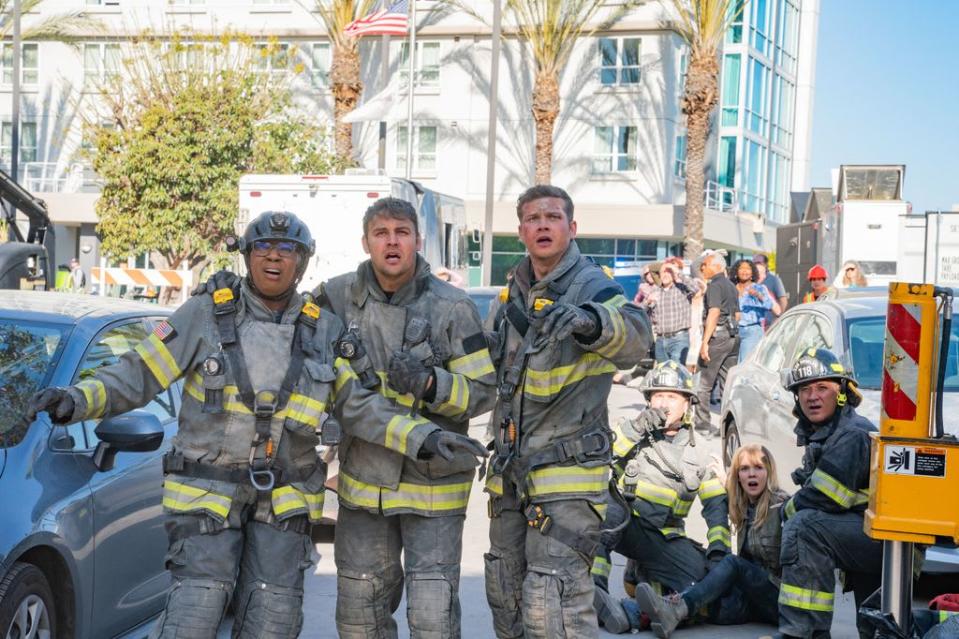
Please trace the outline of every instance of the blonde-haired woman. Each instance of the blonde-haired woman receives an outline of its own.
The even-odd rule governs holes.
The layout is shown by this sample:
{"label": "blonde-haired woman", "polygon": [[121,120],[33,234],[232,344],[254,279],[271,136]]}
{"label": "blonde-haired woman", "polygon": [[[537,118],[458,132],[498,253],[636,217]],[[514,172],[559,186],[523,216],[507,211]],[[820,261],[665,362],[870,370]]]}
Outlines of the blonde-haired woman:
{"label": "blonde-haired woman", "polygon": [[843,265],[841,271],[834,282],[835,288],[860,288],[868,286],[868,282],[859,263],[854,260],[847,260]]}
{"label": "blonde-haired woman", "polygon": [[730,521],[737,535],[737,555],[728,555],[699,582],[677,595],[660,597],[646,584],[640,584],[636,597],[641,609],[649,615],[654,632],[662,639],[666,639],[679,623],[704,607],[708,608],[708,622],[725,625],[759,622],[774,625],[778,623],[778,599],[781,570],[780,563],[781,525],[780,509],[789,496],[778,487],[775,460],[766,448],[757,444],[747,444],[739,448],[734,454],[726,485]]}

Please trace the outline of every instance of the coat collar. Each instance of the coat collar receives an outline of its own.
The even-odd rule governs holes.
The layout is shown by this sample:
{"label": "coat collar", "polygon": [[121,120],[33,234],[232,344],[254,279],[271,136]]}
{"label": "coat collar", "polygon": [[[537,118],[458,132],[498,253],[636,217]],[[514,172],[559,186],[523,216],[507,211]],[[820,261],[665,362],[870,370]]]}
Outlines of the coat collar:
{"label": "coat collar", "polygon": [[576,241],[572,240],[566,252],[554,269],[549,272],[546,277],[533,283],[533,273],[531,259],[528,255],[519,263],[514,273],[514,278],[521,291],[528,293],[531,288],[541,289],[549,286],[549,284],[559,279],[579,262],[581,255]]}
{"label": "coat collar", "polygon": [[425,289],[428,284],[431,273],[429,265],[421,254],[416,255],[416,268],[413,278],[389,299],[379,285],[372,267],[371,260],[367,260],[359,265],[351,290],[353,301],[357,307],[362,308],[370,297],[384,303],[390,303],[396,305],[405,305],[416,299]]}
{"label": "coat collar", "polygon": [[[254,321],[269,322],[274,322],[274,314],[254,292],[247,278],[243,278],[240,287],[240,296],[237,314],[238,320],[242,320],[245,315],[249,315]],[[303,304],[302,297],[297,293],[293,293],[290,298],[281,318],[280,324],[291,324],[295,322]]]}

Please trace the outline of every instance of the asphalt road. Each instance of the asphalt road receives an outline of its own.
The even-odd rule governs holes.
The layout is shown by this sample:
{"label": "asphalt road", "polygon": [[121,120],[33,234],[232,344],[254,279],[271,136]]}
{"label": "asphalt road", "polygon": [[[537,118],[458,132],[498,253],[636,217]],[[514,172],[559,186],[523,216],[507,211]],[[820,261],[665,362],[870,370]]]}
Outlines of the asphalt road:
{"label": "asphalt road", "polygon": [[[466,639],[494,639],[490,612],[485,598],[483,556],[488,547],[488,524],[485,495],[477,482],[471,497],[465,528],[460,595],[462,610],[462,636]],[[336,583],[332,543],[317,543],[316,565],[306,581],[305,622],[301,639],[329,639],[337,637],[334,620]],[[686,639],[756,638],[775,634],[775,628],[758,624],[737,626],[723,626],[701,625],[677,630],[673,636]],[[832,635],[833,639],[857,639],[854,604],[851,593],[844,595],[837,590],[836,605]],[[631,387],[614,386],[609,401],[611,420],[634,414],[643,407],[642,395]],[[697,500],[687,521],[687,533],[694,539],[705,540],[706,525],[699,513]],[[625,597],[621,577],[625,559],[618,555],[613,556],[614,569],[610,582],[616,595]],[[395,615],[401,637],[409,636],[405,615],[405,600]],[[715,438],[705,443],[719,462],[720,442]],[[477,421],[471,429],[473,437],[482,437],[486,425]],[[219,638],[229,639],[228,622],[220,631]],[[331,494],[327,501],[327,510],[331,509],[334,498]],[[615,636],[601,631],[600,637]],[[652,633],[645,632],[644,636],[653,637]]]}

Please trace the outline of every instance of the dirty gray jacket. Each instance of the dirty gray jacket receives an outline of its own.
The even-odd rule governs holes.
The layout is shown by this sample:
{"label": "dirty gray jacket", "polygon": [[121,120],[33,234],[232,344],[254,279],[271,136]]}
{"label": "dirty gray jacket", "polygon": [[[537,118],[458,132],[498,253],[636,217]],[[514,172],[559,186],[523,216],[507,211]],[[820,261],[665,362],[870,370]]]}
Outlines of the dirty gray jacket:
{"label": "dirty gray jacket", "polygon": [[[369,261],[362,263],[356,271],[332,279],[317,289],[317,302],[331,309],[349,326],[357,330],[375,373],[380,379],[378,390],[403,410],[409,411],[413,401],[412,395],[399,395],[386,384],[386,373],[393,352],[407,349],[434,370],[436,397],[418,407],[420,413],[442,428],[466,435],[470,417],[490,411],[494,397],[495,374],[480,319],[474,304],[463,291],[432,276],[425,260],[418,256],[413,280],[388,298],[379,285]],[[339,449],[340,469],[337,495],[346,505],[386,514],[412,513],[428,516],[464,514],[477,462],[472,455],[459,451],[451,462],[436,456],[426,461],[402,456],[402,451],[351,436],[347,433]],[[428,338],[412,346],[403,339],[407,324],[413,317],[429,322]]]}
{"label": "dirty gray jacket", "polygon": [[[75,402],[74,419],[88,419],[120,414],[146,404],[159,392],[183,377],[184,381],[178,431],[172,442],[172,451],[187,460],[226,469],[246,469],[255,432],[253,414],[241,400],[234,376],[228,365],[216,375],[207,374],[202,362],[221,350],[212,296],[200,295],[190,298],[140,344],[120,357],[116,365],[81,373],[81,382],[67,390]],[[307,352],[301,375],[285,407],[273,416],[270,429],[275,448],[274,467],[300,480],[274,487],[271,493],[273,514],[277,521],[305,513],[315,523],[322,515],[326,467],[317,457],[318,432],[328,414],[334,414],[341,423],[349,426],[351,436],[397,447],[396,439],[388,436],[386,424],[404,433],[403,451],[414,456],[429,433],[439,428],[422,418],[412,419],[380,396],[362,388],[347,361],[333,358],[332,345],[344,329],[340,320],[328,311],[318,313],[312,346]],[[239,289],[235,326],[254,391],[279,389],[290,362],[296,321],[305,306],[302,296],[294,295],[277,323],[272,312],[252,294],[245,280]],[[221,522],[226,521],[240,484],[171,473],[165,476],[163,504],[166,513],[204,513]],[[209,390],[222,392],[222,413],[204,412],[204,400]]]}

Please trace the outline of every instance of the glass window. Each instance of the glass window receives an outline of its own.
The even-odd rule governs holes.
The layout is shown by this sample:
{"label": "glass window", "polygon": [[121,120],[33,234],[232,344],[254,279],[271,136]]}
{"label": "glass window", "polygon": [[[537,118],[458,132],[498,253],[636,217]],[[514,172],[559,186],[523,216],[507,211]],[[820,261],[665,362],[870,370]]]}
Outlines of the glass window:
{"label": "glass window", "polygon": [[[423,170],[432,171],[436,170],[437,134],[437,126],[414,126],[413,153],[413,171]],[[407,126],[401,126],[397,128],[396,161],[396,167],[401,170],[406,170],[407,144]]]}
{"label": "glass window", "polygon": [[675,160],[673,170],[674,176],[678,178],[684,178],[686,174],[686,144],[687,138],[685,133],[676,137],[675,150]]}
{"label": "glass window", "polygon": [[[416,56],[414,60],[415,87],[439,87],[440,42],[416,41]],[[409,42],[402,42],[400,52],[400,72],[401,84],[405,86],[408,81],[409,68],[408,64]]]}
{"label": "glass window", "polygon": [[115,77],[119,72],[121,64],[120,45],[116,43],[86,43],[83,47],[84,75],[84,85],[87,89],[95,88],[100,84]]}
{"label": "glass window", "polygon": [[627,85],[638,84],[640,76],[641,38],[627,37],[625,38],[598,38],[599,68],[600,83],[604,85]]}
{"label": "glass window", "polygon": [[28,407],[28,403],[33,393],[46,386],[62,350],[66,330],[63,326],[22,321],[0,320],[0,387],[3,391],[0,395],[0,448],[16,445],[22,440],[30,424],[23,417]]}
{"label": "glass window", "polygon": [[767,0],[754,0],[748,4],[751,8],[750,19],[751,35],[750,44],[764,55],[768,56],[770,53],[769,47],[770,43],[769,38],[769,10]]}
{"label": "glass window", "polygon": [[793,343],[797,332],[805,317],[802,313],[784,317],[774,324],[761,343],[757,353],[755,361],[768,370],[778,372],[787,366],[787,355],[791,357],[793,350]]}
{"label": "glass window", "polygon": [[729,3],[729,10],[731,15],[730,20],[730,24],[726,36],[727,42],[734,43],[742,43],[743,17],[746,0],[734,0]]}
{"label": "glass window", "polygon": [[721,126],[737,126],[738,122],[741,78],[741,56],[737,54],[724,55],[722,77],[722,109]]}
{"label": "glass window", "polygon": [[766,147],[752,140],[746,140],[743,181],[743,211],[765,212],[765,183],[767,151]]}
{"label": "glass window", "polygon": [[[37,161],[37,124],[33,122],[20,122],[19,156],[18,160],[20,164]],[[0,160],[6,168],[10,167],[12,159],[11,155],[12,141],[12,122],[4,121],[0,133]]]}
{"label": "glass window", "polygon": [[290,62],[290,43],[260,43],[255,46],[258,51],[257,62],[258,71],[262,73],[268,73],[277,76],[281,76],[289,72]]}
{"label": "glass window", "polygon": [[799,9],[793,0],[783,0],[778,17],[778,21],[776,49],[776,63],[782,65],[789,73],[794,73],[796,68],[799,18]]}
{"label": "glass window", "polygon": [[846,168],[843,173],[844,191],[844,199],[851,200],[900,200],[901,176],[899,169],[895,168],[886,169],[880,168]]}
{"label": "glass window", "polygon": [[631,126],[605,126],[595,128],[594,139],[594,150],[592,167],[593,173],[606,173],[635,171],[637,167],[638,155],[637,139],[638,133],[637,127]]}
{"label": "glass window", "polygon": [[623,258],[629,258],[635,256],[636,252],[636,240],[628,239],[616,239],[616,252],[618,257]]}
{"label": "glass window", "polygon": [[736,152],[737,138],[732,136],[723,136],[720,141],[718,181],[721,185],[731,188],[735,188],[736,160]]}
{"label": "glass window", "polygon": [[748,86],[749,92],[747,99],[747,128],[765,137],[769,119],[767,91],[770,69],[754,58],[750,67],[750,77]]}
{"label": "glass window", "polygon": [[331,60],[330,49],[330,44],[326,42],[320,43],[313,43],[311,50],[311,62],[310,67],[313,86],[317,88],[326,88],[330,86],[329,73]]}
{"label": "glass window", "polygon": [[615,239],[589,238],[577,238],[576,241],[581,252],[585,254],[598,255],[615,255]]}
{"label": "glass window", "polygon": [[[38,80],[39,53],[37,43],[23,43],[21,47],[21,68],[20,81],[23,86],[37,85]],[[2,54],[0,54],[0,80],[4,84],[13,84],[13,47],[11,43],[3,43],[2,48]]]}

